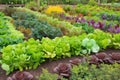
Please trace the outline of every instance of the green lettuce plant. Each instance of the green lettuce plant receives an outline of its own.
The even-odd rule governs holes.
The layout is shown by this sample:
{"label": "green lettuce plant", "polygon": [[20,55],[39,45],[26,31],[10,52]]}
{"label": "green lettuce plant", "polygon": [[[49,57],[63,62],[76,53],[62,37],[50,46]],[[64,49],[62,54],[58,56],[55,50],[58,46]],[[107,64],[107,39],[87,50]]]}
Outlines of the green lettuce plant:
{"label": "green lettuce plant", "polygon": [[120,49],[120,34],[114,34],[112,40],[112,44],[115,49]]}
{"label": "green lettuce plant", "polygon": [[15,44],[21,42],[22,42],[24,37],[22,33],[16,30],[15,29],[13,25],[14,24],[11,24],[9,19],[6,17],[8,16],[6,16],[2,13],[0,11],[0,50],[4,47],[10,44]]}
{"label": "green lettuce plant", "polygon": [[110,33],[106,33],[100,30],[97,29],[93,32],[95,33],[92,33],[88,34],[88,37],[94,39],[98,45],[99,45],[101,49],[107,49],[105,48],[110,47],[112,40],[112,35]]}
{"label": "green lettuce plant", "polygon": [[15,70],[19,69],[21,71],[24,69],[33,69],[37,68],[39,64],[45,61],[44,56],[42,51],[42,47],[38,40],[36,42],[34,39],[30,39],[27,41],[23,41],[25,42],[14,45],[10,45],[8,46],[3,48],[2,50],[2,54],[1,61],[2,67],[7,73],[5,74],[9,74],[9,73],[14,71]]}
{"label": "green lettuce plant", "polygon": [[82,44],[81,42],[83,48],[82,53],[87,54],[85,53],[89,53],[90,55],[91,52],[96,53],[100,50],[100,47],[97,45],[95,40],[93,39],[86,38],[82,40]]}

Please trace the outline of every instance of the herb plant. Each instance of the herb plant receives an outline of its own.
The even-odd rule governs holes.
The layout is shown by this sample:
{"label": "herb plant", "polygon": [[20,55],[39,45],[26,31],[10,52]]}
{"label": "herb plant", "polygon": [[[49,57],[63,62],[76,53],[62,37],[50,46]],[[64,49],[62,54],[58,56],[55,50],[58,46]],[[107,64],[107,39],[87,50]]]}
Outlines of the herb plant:
{"label": "herb plant", "polygon": [[84,63],[82,64],[81,64],[78,66],[74,66],[72,69],[72,75],[70,80],[119,80],[120,79],[119,70],[120,65],[118,64],[109,65],[105,64],[101,64],[100,68],[96,68],[96,66],[94,65],[90,65],[92,66],[88,65],[90,64]]}

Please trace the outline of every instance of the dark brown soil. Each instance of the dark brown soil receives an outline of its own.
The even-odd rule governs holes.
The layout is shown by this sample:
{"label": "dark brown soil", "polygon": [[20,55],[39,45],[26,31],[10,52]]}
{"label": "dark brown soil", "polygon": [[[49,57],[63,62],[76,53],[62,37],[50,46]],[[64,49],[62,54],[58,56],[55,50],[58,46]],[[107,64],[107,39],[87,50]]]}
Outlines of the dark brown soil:
{"label": "dark brown soil", "polygon": [[[42,68],[44,68],[48,69],[49,72],[53,73],[53,68],[59,64],[60,63],[68,63],[70,59],[71,60],[76,58],[77,57],[72,57],[70,58],[66,58],[52,61],[48,61],[44,63],[41,64],[37,69],[33,70],[28,70],[28,72],[29,72],[35,76],[34,80],[38,80],[40,73],[41,75]],[[6,80],[7,77],[12,75],[14,73],[16,72],[11,73],[10,75],[6,76],[5,71],[3,71],[0,67],[0,80]],[[108,50],[102,51],[108,53],[109,54],[110,53],[114,53],[112,52],[116,53],[120,53],[120,50],[106,49]],[[77,58],[81,58],[79,55]]]}

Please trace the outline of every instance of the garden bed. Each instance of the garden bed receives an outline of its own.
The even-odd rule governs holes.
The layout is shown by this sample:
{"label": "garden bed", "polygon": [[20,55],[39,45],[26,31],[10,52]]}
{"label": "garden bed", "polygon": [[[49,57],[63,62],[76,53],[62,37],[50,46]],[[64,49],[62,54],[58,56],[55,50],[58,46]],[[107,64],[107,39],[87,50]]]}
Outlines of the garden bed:
{"label": "garden bed", "polygon": [[[69,59],[70,60],[77,58],[82,58],[79,56],[75,57],[67,58],[51,61],[47,61],[41,64],[37,69],[33,70],[25,70],[27,71],[34,75],[34,79],[32,80],[38,80],[39,77],[42,71],[42,68],[49,69],[47,70],[51,73],[54,73],[53,70],[59,63],[69,63]],[[13,75],[16,71],[15,71],[9,75],[7,76],[6,74],[5,76],[5,71],[3,71],[0,67],[0,80],[6,80],[8,76],[9,76]],[[104,52],[108,54],[115,53],[120,53],[120,50],[114,49],[107,49],[102,52]]]}
{"label": "garden bed", "polygon": [[[39,6],[41,8],[35,7],[37,3],[33,2],[26,5],[29,5],[22,8],[17,5],[7,5],[0,5],[0,9],[4,9],[0,13],[0,76],[0,80],[57,80],[66,80],[62,78],[67,78],[67,80],[117,80],[120,79],[119,71],[120,63],[120,16],[119,11],[108,7],[104,8],[95,4],[97,3],[91,4],[91,0],[88,5],[79,4],[74,6],[70,5],[53,5]],[[50,73],[50,74],[46,71],[43,68],[47,69]],[[57,73],[59,75],[53,75],[53,73]],[[17,6],[14,9],[13,6]],[[42,73],[42,77],[40,76]]]}

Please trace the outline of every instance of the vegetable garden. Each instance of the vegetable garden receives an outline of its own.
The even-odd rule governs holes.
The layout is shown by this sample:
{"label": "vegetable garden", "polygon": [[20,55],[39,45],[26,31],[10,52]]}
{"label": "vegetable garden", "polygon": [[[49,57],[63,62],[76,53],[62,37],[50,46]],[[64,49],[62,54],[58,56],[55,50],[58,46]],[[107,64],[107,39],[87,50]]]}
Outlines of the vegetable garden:
{"label": "vegetable garden", "polygon": [[[115,0],[108,0],[110,1],[104,0],[74,0],[76,1],[68,0],[36,0],[34,1],[30,0],[26,0],[18,1],[12,0],[9,2],[8,0],[2,1],[0,0],[0,3],[7,4],[2,10],[0,7],[0,68],[0,80],[120,80],[120,74],[119,76],[120,66],[120,8],[119,4],[120,4],[119,0],[113,1]],[[14,7],[14,3],[15,4],[20,4],[25,6],[23,7]],[[7,5],[13,5],[12,7]]]}

